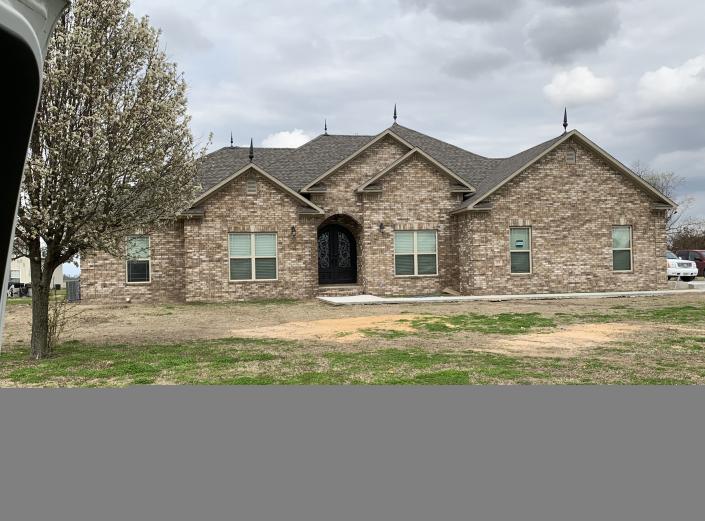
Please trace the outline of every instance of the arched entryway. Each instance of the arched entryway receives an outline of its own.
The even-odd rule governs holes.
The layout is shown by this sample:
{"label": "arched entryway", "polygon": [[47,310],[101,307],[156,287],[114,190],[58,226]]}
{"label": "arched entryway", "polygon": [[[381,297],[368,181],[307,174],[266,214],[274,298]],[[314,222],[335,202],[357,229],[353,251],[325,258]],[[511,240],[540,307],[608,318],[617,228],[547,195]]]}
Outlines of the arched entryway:
{"label": "arched entryway", "polygon": [[357,241],[349,226],[344,225],[339,219],[331,219],[322,224],[318,231],[318,268],[319,284],[349,284],[357,282]]}

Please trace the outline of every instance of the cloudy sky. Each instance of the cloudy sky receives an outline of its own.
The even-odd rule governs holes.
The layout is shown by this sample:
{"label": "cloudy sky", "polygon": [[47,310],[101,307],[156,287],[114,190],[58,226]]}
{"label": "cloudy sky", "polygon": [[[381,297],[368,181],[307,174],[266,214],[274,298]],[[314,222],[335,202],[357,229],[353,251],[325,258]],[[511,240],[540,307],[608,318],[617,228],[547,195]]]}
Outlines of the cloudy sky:
{"label": "cloudy sky", "polygon": [[254,142],[264,146],[296,146],[322,132],[325,117],[331,133],[376,134],[391,124],[393,104],[397,102],[400,123],[487,156],[506,156],[560,134],[564,104],[568,107],[570,128],[577,128],[628,165],[639,162],[664,170],[672,170],[688,179],[684,191],[697,199],[692,214],[705,216],[705,34],[702,28],[705,4],[688,0],[325,0],[313,1],[133,0],[133,12],[147,16],[163,30],[163,44],[187,78],[194,135],[203,142],[213,132],[212,150],[228,144],[231,130],[238,145]]}

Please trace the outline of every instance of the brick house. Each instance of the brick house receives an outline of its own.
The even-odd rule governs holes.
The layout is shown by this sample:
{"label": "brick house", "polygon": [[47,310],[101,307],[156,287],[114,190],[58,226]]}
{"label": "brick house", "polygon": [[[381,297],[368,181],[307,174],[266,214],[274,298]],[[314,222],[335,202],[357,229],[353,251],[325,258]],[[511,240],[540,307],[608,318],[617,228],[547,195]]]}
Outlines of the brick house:
{"label": "brick house", "polygon": [[102,254],[84,255],[82,262],[82,292],[84,299],[106,301],[128,298],[143,301],[218,301],[267,298],[302,298],[338,294],[413,295],[438,294],[448,289],[467,295],[657,289],[665,287],[665,211],[675,204],[579,132],[573,130],[506,159],[485,158],[395,123],[376,136],[321,135],[296,149],[226,147],[207,155],[201,166],[201,193],[188,210],[159,232],[128,237],[126,260]]}

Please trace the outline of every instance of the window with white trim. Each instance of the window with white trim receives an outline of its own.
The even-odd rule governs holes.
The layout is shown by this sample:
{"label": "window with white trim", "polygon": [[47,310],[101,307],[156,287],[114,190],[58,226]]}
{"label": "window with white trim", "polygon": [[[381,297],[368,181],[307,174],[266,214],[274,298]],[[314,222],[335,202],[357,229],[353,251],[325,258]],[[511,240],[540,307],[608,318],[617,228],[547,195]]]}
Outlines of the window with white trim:
{"label": "window with white trim", "polygon": [[437,260],[437,234],[435,230],[421,230],[417,231],[395,231],[395,274],[398,276],[408,276],[437,275],[438,271]]}
{"label": "window with white trim", "polygon": [[21,271],[19,270],[11,270],[10,275],[10,283],[19,283],[21,278]]}
{"label": "window with white trim", "polygon": [[139,236],[131,236],[127,238],[127,245],[126,249],[127,255],[127,283],[141,283],[150,282],[150,263],[150,237],[141,235]]}
{"label": "window with white trim", "polygon": [[277,235],[273,233],[229,233],[229,277],[231,281],[256,280],[277,280]]}
{"label": "window with white trim", "polygon": [[632,226],[613,226],[612,231],[612,245],[613,267],[613,271],[632,271]]}
{"label": "window with white trim", "polygon": [[531,227],[510,227],[510,270],[512,274],[530,274],[532,271],[531,246]]}

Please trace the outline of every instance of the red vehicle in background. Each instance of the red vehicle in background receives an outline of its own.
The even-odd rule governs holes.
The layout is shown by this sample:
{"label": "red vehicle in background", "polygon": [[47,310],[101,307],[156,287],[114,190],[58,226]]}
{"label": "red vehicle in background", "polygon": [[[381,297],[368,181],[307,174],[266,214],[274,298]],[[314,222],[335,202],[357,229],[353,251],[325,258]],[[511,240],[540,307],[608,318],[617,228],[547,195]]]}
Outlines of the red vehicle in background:
{"label": "red vehicle in background", "polygon": [[705,249],[700,250],[681,250],[676,252],[677,256],[684,260],[689,260],[695,262],[698,269],[698,276],[705,276]]}

